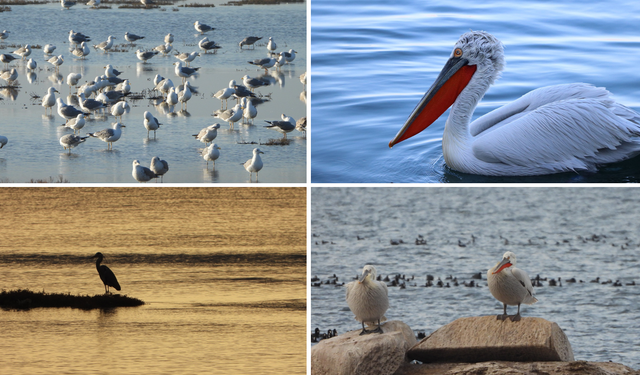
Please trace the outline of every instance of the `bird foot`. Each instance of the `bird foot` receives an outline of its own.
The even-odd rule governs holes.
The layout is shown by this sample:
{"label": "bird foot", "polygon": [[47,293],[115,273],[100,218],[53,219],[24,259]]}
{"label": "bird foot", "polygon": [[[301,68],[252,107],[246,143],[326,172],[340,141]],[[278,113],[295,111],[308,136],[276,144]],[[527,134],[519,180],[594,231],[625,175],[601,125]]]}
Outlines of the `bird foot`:
{"label": "bird foot", "polygon": [[521,315],[519,314],[517,314],[510,317],[510,318],[512,322],[516,322],[521,320]]}
{"label": "bird foot", "polygon": [[503,321],[507,319],[508,315],[504,314],[500,314],[502,315],[497,315],[497,320],[499,320]]}
{"label": "bird foot", "polygon": [[384,333],[381,327],[382,326],[378,326],[375,330],[371,331],[371,333],[378,333],[382,334]]}
{"label": "bird foot", "polygon": [[372,333],[372,331],[368,330],[367,330],[363,328],[363,329],[359,335],[363,335]]}

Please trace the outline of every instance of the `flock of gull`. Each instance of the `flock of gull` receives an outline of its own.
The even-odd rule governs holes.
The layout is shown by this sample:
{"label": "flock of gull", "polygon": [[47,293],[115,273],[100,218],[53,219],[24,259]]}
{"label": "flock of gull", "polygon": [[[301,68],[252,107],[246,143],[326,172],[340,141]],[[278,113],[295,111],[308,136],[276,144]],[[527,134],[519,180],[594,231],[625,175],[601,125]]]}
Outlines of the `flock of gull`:
{"label": "flock of gull", "polygon": [[[41,100],[46,114],[53,113],[53,108],[57,107],[57,114],[66,121],[64,126],[74,131],[61,137],[58,142],[70,154],[72,149],[80,145],[90,138],[96,138],[106,143],[108,151],[113,149],[113,144],[121,138],[125,127],[121,117],[131,109],[126,97],[132,93],[129,79],[121,78],[122,72],[107,64],[103,75],[79,85],[83,77],[80,73],[71,72],[66,79],[69,88],[76,88],[76,94],[68,96],[69,104],[55,94],[60,92],[51,86]],[[154,78],[152,91],[161,94],[162,106],[166,107],[168,114],[173,114],[176,106],[180,104],[181,111],[186,111],[187,103],[197,91],[187,79],[197,77],[199,68],[190,66],[192,62],[203,53],[216,52],[221,46],[205,37],[197,44],[200,50],[188,53],[175,53],[174,73],[181,83],[175,86],[173,81],[158,74]],[[257,115],[256,105],[266,101],[255,94],[255,89],[272,83],[268,80],[243,75],[241,85],[232,79],[227,87],[219,90],[212,96],[221,101],[221,109],[214,111],[213,116],[217,119],[227,122],[231,128],[239,121],[252,125]],[[0,60],[4,65],[0,78],[5,81],[7,86],[16,85],[19,72],[9,64],[24,62],[27,72],[37,69],[37,62],[31,57],[32,49],[29,43],[10,53],[0,54]],[[85,59],[91,52],[91,44],[94,50],[107,54],[114,46],[115,37],[111,35],[104,41],[92,45],[90,36],[70,29],[68,37],[71,54],[77,59]],[[297,52],[293,49],[276,53],[277,45],[270,36],[267,43],[268,57],[247,61],[252,65],[259,67],[268,73],[269,69],[279,70],[284,66],[293,62]],[[212,161],[213,169],[222,149],[214,142],[221,124],[215,123],[192,135],[206,146],[200,154],[207,165]],[[137,159],[132,162],[132,177],[139,182],[146,182],[163,176],[169,169],[168,162],[155,156],[148,167],[141,165]],[[283,140],[294,129],[306,134],[306,117],[297,120],[282,113],[281,119],[267,122],[265,127],[283,133]],[[144,63],[160,54],[167,56],[173,51],[174,34],[169,33],[164,38],[164,43],[151,50],[136,49],[136,57]],[[88,118],[95,114],[113,115],[116,120],[111,127],[84,135],[79,134]],[[252,179],[255,172],[257,182],[258,174],[264,165],[260,155],[265,153],[258,148],[254,148],[252,157],[242,164]],[[46,62],[52,66],[57,74],[65,59],[63,55],[54,55],[57,46],[47,43],[43,48]],[[162,123],[148,111],[144,111],[142,123],[147,130],[147,137],[153,130],[155,136]],[[249,36],[238,43],[241,50],[245,47],[255,49],[255,44],[263,37]],[[197,20],[193,25],[196,31],[202,35],[216,29]],[[126,32],[123,38],[132,45],[145,37]],[[8,138],[0,135],[0,149],[8,143]],[[11,33],[5,29],[0,35],[0,40],[7,39]],[[61,0],[62,6],[66,8],[73,6],[75,2]],[[302,73],[300,80],[306,91],[306,73]],[[229,99],[236,99],[236,104],[230,109],[227,104]],[[94,7],[100,4],[99,0],[92,0]]]}

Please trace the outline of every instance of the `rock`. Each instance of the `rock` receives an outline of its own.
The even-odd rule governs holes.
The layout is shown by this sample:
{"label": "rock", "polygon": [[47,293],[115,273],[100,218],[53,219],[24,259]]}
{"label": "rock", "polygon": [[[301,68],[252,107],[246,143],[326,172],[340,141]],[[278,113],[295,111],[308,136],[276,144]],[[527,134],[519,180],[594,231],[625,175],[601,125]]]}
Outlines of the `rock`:
{"label": "rock", "polygon": [[448,362],[452,363],[469,362],[502,361],[532,362],[537,361],[574,361],[573,351],[567,337],[557,324],[540,318],[523,317],[519,322],[513,322],[508,319],[504,321],[498,320],[493,316],[460,318],[438,329],[410,349],[407,354],[409,358],[425,363],[436,362]]}
{"label": "rock", "polygon": [[446,363],[412,364],[405,363],[401,367],[394,375],[504,375],[527,374],[550,375],[627,375],[638,374],[634,370],[621,364],[609,362],[589,362],[585,361],[565,362],[510,362],[496,361],[498,362],[464,363]]}
{"label": "rock", "polygon": [[361,330],[351,331],[333,338],[321,341],[311,349],[311,375],[319,375],[362,374],[366,375],[385,374],[393,374],[402,364],[405,360],[406,351],[416,344],[415,336],[409,326],[400,321],[388,321],[382,325],[383,334],[374,333],[360,336]]}

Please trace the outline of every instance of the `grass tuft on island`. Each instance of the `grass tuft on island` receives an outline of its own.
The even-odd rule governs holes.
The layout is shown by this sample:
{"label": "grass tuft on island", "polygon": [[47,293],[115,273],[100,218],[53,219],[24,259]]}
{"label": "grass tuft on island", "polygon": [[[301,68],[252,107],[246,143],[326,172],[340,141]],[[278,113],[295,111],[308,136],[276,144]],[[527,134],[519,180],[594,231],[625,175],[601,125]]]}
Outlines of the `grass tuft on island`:
{"label": "grass tuft on island", "polygon": [[118,307],[126,307],[139,306],[145,304],[142,300],[118,294],[108,294],[89,296],[79,296],[61,293],[34,292],[29,290],[24,290],[20,289],[8,291],[3,290],[0,294],[0,307],[5,310],[29,310],[33,308],[44,307],[68,307],[86,310],[97,309],[106,309]]}

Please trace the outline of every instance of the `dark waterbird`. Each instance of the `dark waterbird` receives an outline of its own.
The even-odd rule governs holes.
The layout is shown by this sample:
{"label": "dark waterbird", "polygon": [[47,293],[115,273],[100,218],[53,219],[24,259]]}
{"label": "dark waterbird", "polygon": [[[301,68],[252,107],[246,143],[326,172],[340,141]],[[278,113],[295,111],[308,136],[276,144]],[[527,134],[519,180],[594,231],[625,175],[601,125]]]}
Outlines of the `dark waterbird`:
{"label": "dark waterbird", "polygon": [[114,287],[118,291],[122,290],[117,280],[115,275],[108,267],[104,265],[100,265],[104,257],[102,253],[98,252],[91,258],[97,258],[96,263],[96,268],[99,274],[100,278],[104,284],[105,288],[105,294],[109,292],[109,287]]}

